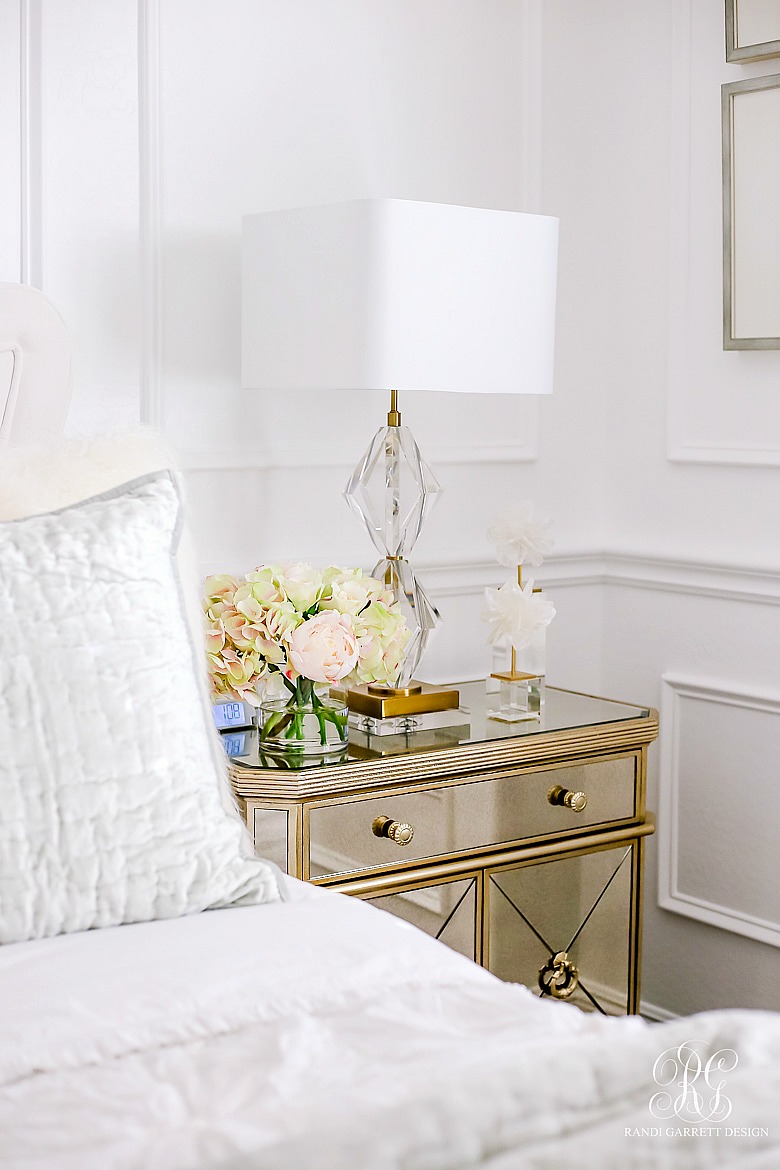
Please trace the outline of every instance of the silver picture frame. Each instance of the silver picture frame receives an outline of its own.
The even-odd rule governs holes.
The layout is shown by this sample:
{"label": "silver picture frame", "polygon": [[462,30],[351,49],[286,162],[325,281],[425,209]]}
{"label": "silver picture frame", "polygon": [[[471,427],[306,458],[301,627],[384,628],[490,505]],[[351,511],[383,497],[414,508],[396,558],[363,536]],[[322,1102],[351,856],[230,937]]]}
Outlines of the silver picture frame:
{"label": "silver picture frame", "polygon": [[[732,63],[759,61],[780,56],[780,2],[776,0],[725,0],[726,60]],[[768,32],[770,38],[750,42],[751,37],[759,36],[766,37]],[[766,19],[766,8],[770,9],[770,21]],[[773,21],[776,10],[776,27]]]}
{"label": "silver picture frame", "polygon": [[728,350],[780,349],[780,130],[780,74],[775,74],[722,85],[723,277],[723,349]]}

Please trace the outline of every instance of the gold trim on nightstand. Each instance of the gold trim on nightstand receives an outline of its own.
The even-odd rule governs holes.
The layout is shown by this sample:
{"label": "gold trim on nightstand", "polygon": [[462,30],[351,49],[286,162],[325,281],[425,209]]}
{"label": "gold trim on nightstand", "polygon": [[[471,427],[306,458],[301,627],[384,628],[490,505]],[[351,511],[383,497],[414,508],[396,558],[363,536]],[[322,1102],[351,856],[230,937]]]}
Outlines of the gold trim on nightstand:
{"label": "gold trim on nightstand", "polygon": [[[232,764],[231,777],[239,806],[251,828],[257,811],[286,814],[288,871],[294,876],[366,900],[390,898],[383,906],[462,950],[471,948],[469,923],[473,913],[473,953],[478,963],[550,996],[602,1011],[636,1011],[639,1003],[644,838],[654,832],[654,820],[646,813],[647,749],[659,731],[656,711],[624,719],[626,704],[618,704],[614,722],[580,723],[564,729],[450,743],[437,748],[342,761],[297,771]],[[583,904],[578,875],[604,883],[591,911]],[[580,912],[588,925],[584,936],[555,927]],[[588,712],[588,695],[565,699],[564,714]],[[595,855],[622,850],[611,877]],[[275,831],[276,820],[257,816],[258,833]],[[273,847],[280,849],[280,833],[276,831]],[[603,706],[593,717],[604,718]]]}
{"label": "gold trim on nightstand", "polygon": [[[441,858],[427,859],[424,868],[425,875],[430,878],[447,880],[457,876],[462,876],[473,870],[478,860],[481,867],[491,871],[505,867],[561,856],[577,856],[584,852],[593,852],[623,843],[628,843],[655,832],[654,818],[649,817],[645,823],[628,827],[622,830],[581,835],[567,843],[555,841],[529,846],[522,845],[490,855],[480,852],[454,859]],[[390,873],[377,873],[371,876],[358,877],[335,875],[313,879],[313,884],[330,888],[337,888],[343,892],[360,896],[374,895],[381,890],[392,892],[410,880],[409,869]]]}
{"label": "gold trim on nightstand", "polygon": [[575,762],[579,758],[610,753],[623,753],[652,743],[658,736],[657,714],[653,713],[650,717],[593,727],[577,728],[520,738],[510,738],[427,751],[413,756],[399,755],[376,760],[359,760],[294,771],[251,769],[233,761],[229,770],[235,790],[245,797],[281,799],[314,799],[351,792],[365,792],[399,783],[424,782],[435,776],[438,781],[461,780],[476,773],[548,763],[556,767],[563,761]]}

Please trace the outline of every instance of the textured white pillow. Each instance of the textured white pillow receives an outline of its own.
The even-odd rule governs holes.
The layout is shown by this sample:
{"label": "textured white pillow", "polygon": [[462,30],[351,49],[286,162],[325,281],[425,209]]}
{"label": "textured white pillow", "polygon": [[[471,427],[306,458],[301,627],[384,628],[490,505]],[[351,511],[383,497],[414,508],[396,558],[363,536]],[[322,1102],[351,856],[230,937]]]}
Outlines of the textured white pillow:
{"label": "textured white pillow", "polygon": [[[89,436],[57,437],[33,444],[18,445],[0,441],[0,521],[27,517],[57,510],[107,491],[150,472],[178,468],[176,454],[162,435],[150,427],[139,426],[108,433]],[[197,646],[203,645],[203,615],[200,602],[202,591],[202,574],[198,571],[195,550],[190,534],[184,524],[177,552],[178,572],[184,591],[187,615]]]}
{"label": "textured white pillow", "polygon": [[250,842],[238,815],[224,808],[220,786],[225,773],[198,678],[200,665],[183,612],[175,561],[181,505],[173,473],[155,472],[106,494],[50,514],[0,523],[0,943],[181,914],[232,904],[278,900],[274,869],[252,856]]}

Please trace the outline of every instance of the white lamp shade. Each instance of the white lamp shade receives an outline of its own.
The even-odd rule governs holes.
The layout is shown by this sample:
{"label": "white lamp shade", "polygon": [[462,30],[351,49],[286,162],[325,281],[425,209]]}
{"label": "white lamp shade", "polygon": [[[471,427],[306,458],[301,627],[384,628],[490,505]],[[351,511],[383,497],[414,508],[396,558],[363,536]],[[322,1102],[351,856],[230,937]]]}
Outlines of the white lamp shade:
{"label": "white lamp shade", "polygon": [[554,217],[392,199],[364,200],[251,215],[243,219],[243,306],[242,385],[250,388],[276,390],[324,389],[428,390],[476,393],[552,393],[558,226]]}

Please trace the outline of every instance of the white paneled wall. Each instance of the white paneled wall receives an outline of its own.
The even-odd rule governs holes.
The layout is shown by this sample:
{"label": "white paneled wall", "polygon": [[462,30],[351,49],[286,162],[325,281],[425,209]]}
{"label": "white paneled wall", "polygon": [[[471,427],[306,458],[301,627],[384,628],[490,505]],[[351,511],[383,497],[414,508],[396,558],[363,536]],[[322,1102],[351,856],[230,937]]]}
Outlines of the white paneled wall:
{"label": "white paneled wall", "polygon": [[609,693],[662,706],[661,746],[651,753],[649,807],[659,811],[659,832],[649,845],[645,911],[643,998],[676,1012],[731,1005],[780,1008],[776,843],[780,835],[780,729],[776,701],[780,686],[780,479],[776,450],[780,436],[780,352],[723,353],[721,341],[721,192],[720,83],[780,70],[780,61],[738,66],[724,64],[723,5],[704,0],[666,0],[621,5],[599,0],[582,7],[555,0],[544,5],[543,202],[568,225],[579,268],[580,303],[564,312],[585,314],[591,326],[591,347],[579,353],[584,370],[601,371],[610,432],[605,518],[603,683]]}
{"label": "white paneled wall", "polygon": [[479,615],[483,587],[501,578],[483,534],[493,513],[517,495],[537,500],[554,517],[558,549],[540,575],[560,610],[550,635],[550,681],[638,702],[660,704],[666,677],[662,750],[652,752],[650,805],[660,811],[661,882],[656,844],[650,843],[645,922],[644,996],[672,1012],[726,1004],[780,1007],[780,957],[767,863],[780,833],[780,813],[768,795],[780,768],[776,699],[780,686],[780,353],[723,353],[720,344],[720,82],[779,69],[724,65],[722,5],[706,0],[590,0],[371,0],[0,0],[0,278],[33,282],[54,298],[75,336],[76,376],[71,431],[98,430],[142,419],[164,427],[187,465],[191,517],[204,569],[242,569],[268,557],[371,564],[369,542],[339,496],[347,475],[383,414],[378,396],[262,395],[241,389],[239,373],[240,216],[275,206],[379,195],[539,211],[561,216],[556,394],[542,401],[410,394],[401,406],[447,489],[419,545],[417,561],[448,619],[425,665],[430,678],[480,675],[489,665]]}
{"label": "white paneled wall", "polygon": [[[288,557],[372,564],[372,549],[341,497],[342,486],[387,409],[378,395],[262,395],[240,387],[240,219],[244,213],[313,201],[383,195],[532,210],[539,206],[541,133],[540,24],[538,4],[499,0],[375,0],[222,0],[0,0],[8,61],[0,126],[12,168],[4,185],[4,277],[39,284],[56,302],[74,334],[76,372],[71,431],[100,430],[140,419],[164,427],[188,468],[191,518],[204,569],[245,569],[263,559]],[[497,575],[484,534],[492,515],[516,495],[537,497],[554,516],[562,552],[578,551],[598,545],[599,510],[570,488],[594,477],[592,452],[576,442],[583,418],[598,413],[598,387],[591,402],[572,384],[575,413],[562,401],[411,394],[400,404],[446,489],[417,553],[451,620],[430,655],[428,675],[480,673],[488,661],[479,616],[482,588]],[[585,677],[579,663],[600,661],[597,607],[588,615],[568,587],[559,620],[575,628],[578,648],[571,676],[559,651],[560,681]]]}

